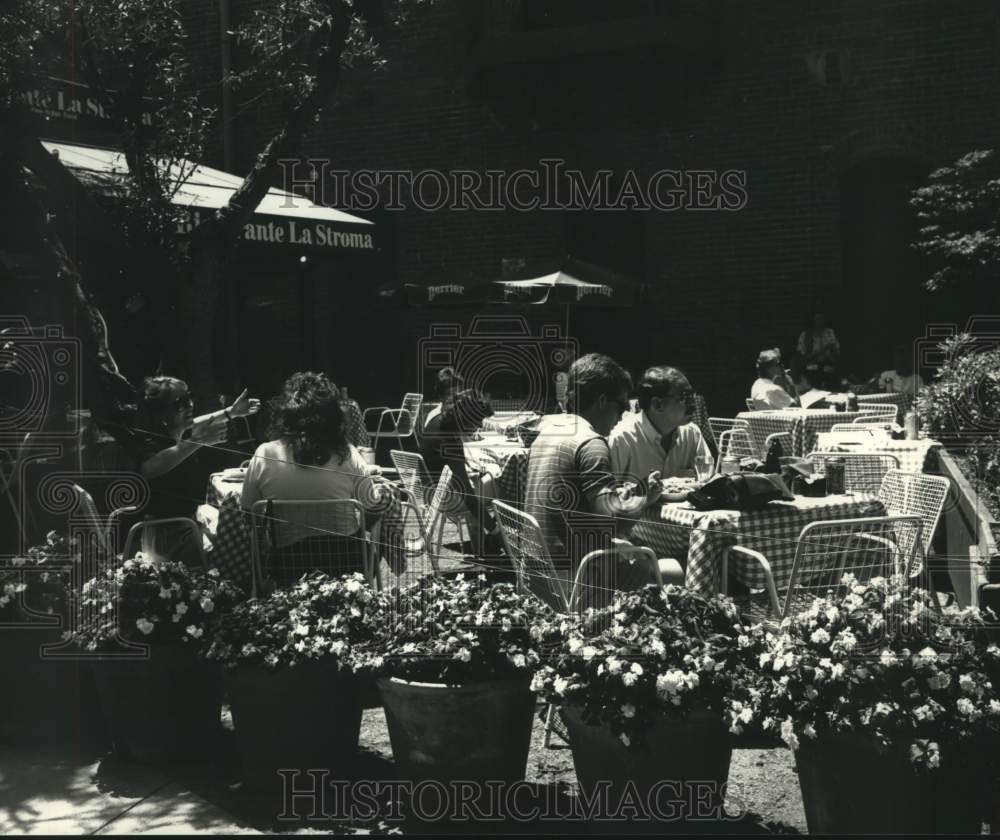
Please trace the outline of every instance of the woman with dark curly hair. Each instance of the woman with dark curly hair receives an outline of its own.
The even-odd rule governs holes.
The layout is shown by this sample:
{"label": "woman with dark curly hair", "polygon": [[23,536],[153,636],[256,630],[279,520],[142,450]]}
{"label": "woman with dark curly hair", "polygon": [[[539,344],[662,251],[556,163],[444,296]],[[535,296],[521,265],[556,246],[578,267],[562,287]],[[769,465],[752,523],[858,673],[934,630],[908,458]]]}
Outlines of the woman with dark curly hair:
{"label": "woman with dark curly hair", "polygon": [[293,375],[286,381],[282,394],[271,401],[272,421],[270,433],[274,439],[259,446],[249,465],[243,486],[242,505],[247,511],[260,499],[314,500],[358,498],[358,486],[368,473],[367,464],[358,450],[347,442],[344,416],[339,390],[324,373],[301,372]]}

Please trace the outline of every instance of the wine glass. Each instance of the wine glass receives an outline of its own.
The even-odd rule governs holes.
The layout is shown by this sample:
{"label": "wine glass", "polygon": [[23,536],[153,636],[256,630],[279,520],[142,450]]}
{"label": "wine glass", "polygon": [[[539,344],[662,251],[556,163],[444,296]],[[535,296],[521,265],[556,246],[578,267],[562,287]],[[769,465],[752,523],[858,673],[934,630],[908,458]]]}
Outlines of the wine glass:
{"label": "wine glass", "polygon": [[711,477],[714,472],[714,462],[710,455],[698,455],[695,459],[694,464],[697,479],[700,483],[706,481]]}

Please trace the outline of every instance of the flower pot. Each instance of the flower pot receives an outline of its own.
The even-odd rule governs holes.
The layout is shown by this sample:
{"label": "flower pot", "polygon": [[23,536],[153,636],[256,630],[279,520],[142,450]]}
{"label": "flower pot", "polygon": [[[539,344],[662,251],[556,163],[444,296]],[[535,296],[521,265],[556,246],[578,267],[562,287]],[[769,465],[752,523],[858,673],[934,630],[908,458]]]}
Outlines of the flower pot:
{"label": "flower pot", "polygon": [[914,773],[905,744],[883,755],[877,752],[875,739],[864,734],[845,733],[824,737],[815,741],[801,739],[795,757],[809,832],[823,834],[979,834],[981,818],[977,793],[980,781],[973,762],[962,761],[953,751],[950,762],[946,751],[941,767],[922,774]]}
{"label": "flower pot", "polygon": [[[110,744],[99,704],[90,661],[81,655],[73,659],[41,658],[41,645],[60,643],[60,629],[43,627],[34,629],[10,628],[0,630],[0,661],[7,676],[0,694],[0,742],[17,746],[61,745],[79,755],[97,755],[106,751]],[[72,656],[77,650],[63,651],[62,656]]]}
{"label": "flower pot", "polygon": [[494,681],[458,686],[412,682],[382,678],[379,682],[394,759],[401,778],[412,782],[431,781],[447,783],[454,780],[477,782],[493,781],[512,782],[524,779],[536,701],[529,679]]}
{"label": "flower pot", "polygon": [[221,733],[221,677],[217,665],[198,660],[193,649],[180,646],[150,647],[148,658],[142,659],[108,658],[94,663],[94,671],[102,710],[113,739],[115,750],[122,758],[142,763],[158,763],[195,761],[217,752]]}
{"label": "flower pot", "polygon": [[[309,663],[302,666],[271,671],[261,666],[239,667],[225,672],[224,677],[232,713],[237,750],[240,755],[246,786],[257,789],[279,789],[284,782],[277,770],[327,770],[331,780],[349,778],[356,758],[361,723],[362,709],[355,692],[354,678],[349,672],[339,673],[335,666]],[[297,788],[308,786],[307,782],[295,782]]]}
{"label": "flower pot", "polygon": [[[559,709],[568,731],[576,774],[582,795],[592,797],[606,787],[607,795],[596,797],[597,812],[590,815],[603,827],[636,831],[650,830],[657,833],[674,830],[686,831],[696,824],[703,826],[726,819],[723,804],[732,753],[732,742],[719,714],[705,710],[693,710],[685,719],[675,720],[664,718],[648,730],[646,744],[626,747],[607,725],[584,724],[581,708],[565,706]],[[637,798],[636,808],[629,808],[627,804]]]}

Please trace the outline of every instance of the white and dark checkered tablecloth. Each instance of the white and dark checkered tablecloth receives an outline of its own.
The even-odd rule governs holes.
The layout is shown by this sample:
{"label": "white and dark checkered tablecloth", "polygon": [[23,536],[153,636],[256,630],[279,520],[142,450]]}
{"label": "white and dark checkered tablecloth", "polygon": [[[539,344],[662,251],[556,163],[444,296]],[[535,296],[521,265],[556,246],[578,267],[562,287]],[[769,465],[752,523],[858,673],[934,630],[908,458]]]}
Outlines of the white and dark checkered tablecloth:
{"label": "white and dark checkered tablecloth", "polygon": [[835,424],[842,423],[850,424],[856,418],[861,416],[861,412],[840,412],[830,409],[810,409],[791,408],[778,410],[749,411],[738,413],[737,419],[746,420],[749,426],[750,434],[757,451],[762,453],[767,437],[772,434],[786,432],[791,434],[793,443],[792,455],[804,456],[815,448],[817,434],[829,431]]}
{"label": "white and dark checkered tablecloth", "polygon": [[834,452],[838,451],[893,455],[899,459],[900,471],[914,473],[938,473],[938,453],[942,446],[940,442],[931,439],[913,440],[879,440],[873,443],[866,443],[859,445],[828,443],[820,436],[817,442],[817,451]]}
{"label": "white and dark checkered tablecloth", "polygon": [[345,431],[348,442],[356,447],[371,447],[371,439],[363,424],[363,415],[359,405],[354,399],[348,399],[341,402],[345,417]]}
{"label": "white and dark checkered tablecloth", "polygon": [[[758,511],[735,511],[731,510],[697,511],[687,503],[669,504],[653,509],[631,530],[630,541],[651,547],[659,557],[687,558],[685,586],[705,594],[718,592],[723,549],[737,544],[759,551],[769,560],[777,587],[781,590],[789,579],[799,534],[811,522],[884,515],[884,507],[874,497],[860,493],[816,498],[798,497],[792,502],[775,501]],[[765,582],[759,566],[734,557],[733,570],[737,578],[750,587],[763,587]]]}
{"label": "white and dark checkered tablecloth", "polygon": [[507,441],[497,437],[492,437],[482,441],[470,441],[465,443],[466,458],[469,469],[475,472],[489,472],[493,475],[497,498],[520,509],[523,507],[527,475],[528,449],[516,442]]}

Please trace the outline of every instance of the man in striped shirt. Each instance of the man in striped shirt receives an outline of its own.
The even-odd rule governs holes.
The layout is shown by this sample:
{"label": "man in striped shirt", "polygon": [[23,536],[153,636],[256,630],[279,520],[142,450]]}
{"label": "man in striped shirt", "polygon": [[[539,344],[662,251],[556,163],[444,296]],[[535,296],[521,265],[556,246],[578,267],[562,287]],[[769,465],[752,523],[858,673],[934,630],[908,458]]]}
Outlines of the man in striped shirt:
{"label": "man in striped shirt", "polygon": [[609,526],[628,523],[629,528],[646,508],[659,502],[662,491],[659,472],[651,472],[644,486],[629,494],[615,478],[606,437],[628,408],[631,386],[629,374],[609,356],[590,353],[575,361],[569,370],[567,393],[569,413],[549,416],[543,420],[529,453],[525,511],[539,522],[556,569],[569,570],[582,558],[571,556],[570,538],[563,512],[589,514],[607,518]]}

